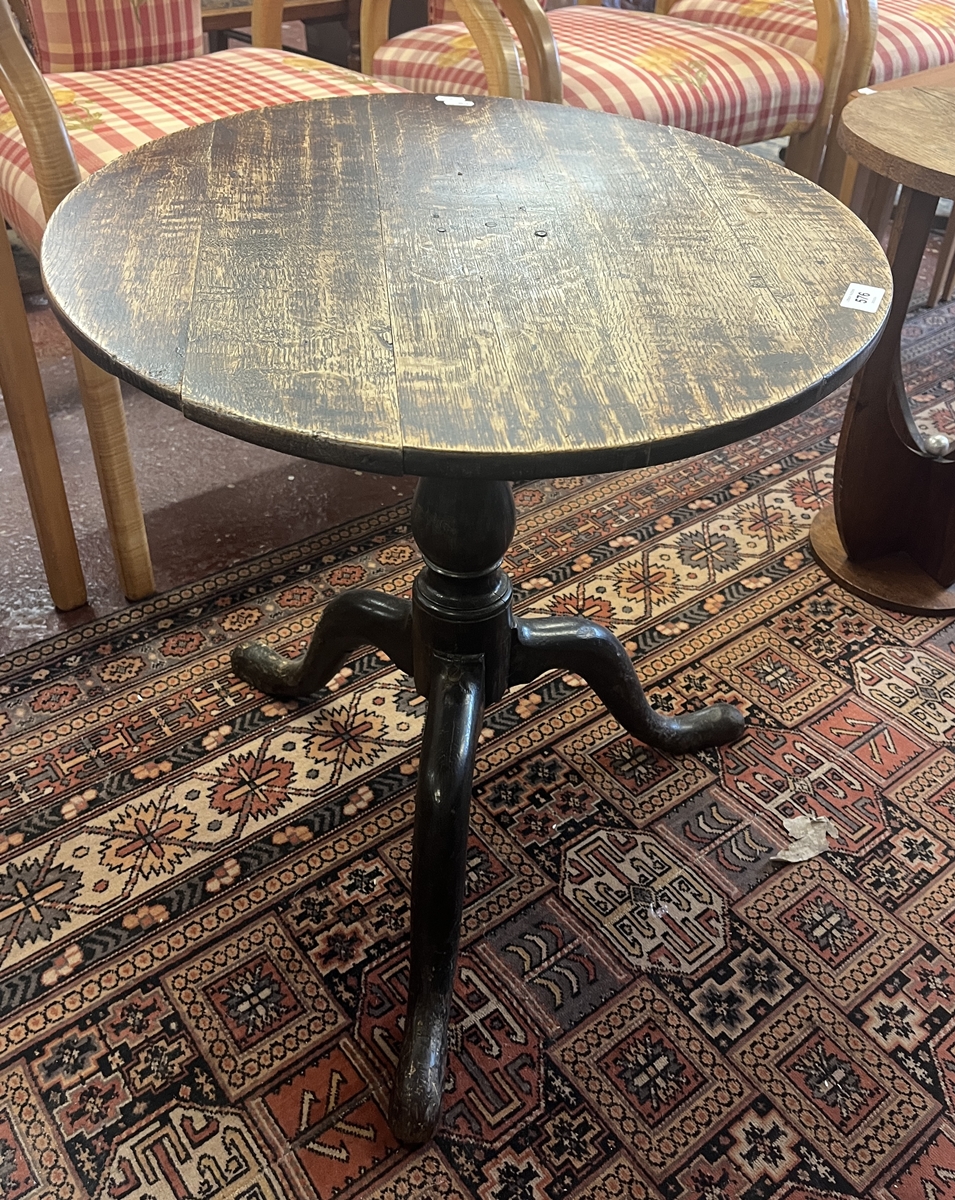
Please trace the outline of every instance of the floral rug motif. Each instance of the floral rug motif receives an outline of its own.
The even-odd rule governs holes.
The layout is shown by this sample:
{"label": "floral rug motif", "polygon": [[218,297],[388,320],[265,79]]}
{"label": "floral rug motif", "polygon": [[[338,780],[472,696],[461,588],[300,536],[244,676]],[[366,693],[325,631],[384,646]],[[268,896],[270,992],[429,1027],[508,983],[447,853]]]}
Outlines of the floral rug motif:
{"label": "floral rug motif", "polygon": [[[640,472],[519,485],[519,528],[508,562],[523,612],[581,614],[609,624],[627,644],[654,704],[671,713],[726,699],[747,713],[748,731],[736,745],[681,758],[658,753],[628,737],[575,675],[552,673],[510,692],[487,712],[477,767],[464,925],[443,1123],[433,1143],[412,1153],[396,1145],[384,1118],[406,998],[412,815],[424,704],[407,679],[372,649],[357,655],[318,696],[299,703],[261,696],[230,674],[229,649],[253,635],[298,655],[326,600],[359,584],[406,595],[418,565],[405,506],[391,508],[28,648],[0,663],[0,1195],[6,1200],[309,1200],[444,1197],[465,1200],[748,1200],[838,1197],[941,1200],[955,1190],[955,623],[884,612],[831,585],[807,551],[807,527],[828,497],[841,408],[837,397],[773,431],[698,459]],[[909,320],[905,351],[919,419],[955,437],[955,310],[946,305]],[[825,855],[795,865],[773,860],[789,840],[783,821],[800,813],[827,817],[836,832]]]}

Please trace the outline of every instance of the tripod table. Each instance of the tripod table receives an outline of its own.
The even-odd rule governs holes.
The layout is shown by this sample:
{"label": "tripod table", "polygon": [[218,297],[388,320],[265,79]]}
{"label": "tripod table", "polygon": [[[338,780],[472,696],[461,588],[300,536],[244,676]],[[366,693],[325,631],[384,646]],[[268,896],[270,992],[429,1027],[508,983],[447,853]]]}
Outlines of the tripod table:
{"label": "tripod table", "polygon": [[501,562],[516,526],[511,480],[642,467],[709,450],[767,428],[813,404],[849,377],[866,357],[889,309],[890,271],[873,235],[840,203],[777,164],[685,132],[569,108],[500,99],[387,95],[304,103],[252,112],[169,136],[118,159],[77,188],[56,212],[45,235],[43,265],[51,302],[73,340],[95,361],[201,424],[293,454],[360,469],[419,475],[411,526],[424,561],[410,599],[348,590],[327,604],[306,655],[294,661],[254,643],[234,652],[235,672],[268,693],[298,695],[317,691],[356,648],[369,643],[385,651],[429,700],[414,821],[409,1008],[390,1112],[394,1132],[408,1144],[426,1141],[439,1121],[461,913],[473,762],[484,709],[508,688],[556,667],[582,675],[630,733],[673,754],[725,743],[742,733],[743,717],[728,704],[667,718],[649,707],[624,647],[610,632],[582,618],[519,619]]}

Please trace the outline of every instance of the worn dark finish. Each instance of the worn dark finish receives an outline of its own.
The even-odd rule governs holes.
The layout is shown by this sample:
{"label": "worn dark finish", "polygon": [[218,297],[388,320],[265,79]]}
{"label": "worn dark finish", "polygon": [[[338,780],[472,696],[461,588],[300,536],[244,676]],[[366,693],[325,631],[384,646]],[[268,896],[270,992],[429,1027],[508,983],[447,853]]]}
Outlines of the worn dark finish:
{"label": "worn dark finish", "polygon": [[888,250],[894,281],[894,297],[885,330],[870,359],[853,381],[837,454],[834,485],[834,525],[829,513],[819,514],[811,532],[812,547],[825,570],[853,591],[883,605],[917,613],[955,611],[955,459],[946,440],[934,443],[917,428],[905,393],[900,352],[901,333],[940,194],[955,196],[955,90],[933,92],[915,88],[869,96],[846,107],[839,136],[846,149],[871,174],[862,201],[864,217],[877,229],[897,183],[904,184],[896,209]]}
{"label": "worn dark finish", "polygon": [[508,655],[511,632],[511,583],[499,566],[515,530],[515,508],[510,484],[497,481],[422,479],[417,486],[412,513],[412,531],[426,563],[414,584],[414,671],[416,686],[423,696],[430,694],[433,654],[480,655],[485,662],[485,690],[488,703],[500,698],[508,685]]}
{"label": "worn dark finish", "polygon": [[[431,96],[384,96],[276,108],[171,136],[106,168],[74,193],[52,221],[43,257],[51,298],[72,337],[104,364],[199,421],[257,442],[332,462],[420,473],[411,526],[424,560],[410,602],[359,591],[330,602],[302,662],[290,663],[264,646],[244,646],[233,656],[236,672],[268,693],[305,694],[327,682],[350,652],[366,641],[385,650],[428,700],[414,834],[409,1009],[390,1111],[393,1129],[408,1144],[429,1139],[439,1119],[463,893],[471,778],[482,713],[510,687],[555,667],[580,673],[630,732],[673,754],[719,745],[742,733],[743,717],[727,704],[668,719],[650,709],[624,648],[609,632],[581,619],[516,620],[503,559],[516,524],[509,478],[653,463],[712,447],[768,426],[830,392],[865,356],[884,318],[839,307],[848,283],[891,284],[877,241],[833,199],[779,167],[686,133],[565,108],[479,99],[470,107],[447,108]],[[79,263],[70,252],[72,229],[82,225],[89,252]]]}
{"label": "worn dark finish", "polygon": [[[853,373],[883,318],[839,307],[850,282],[889,287],[883,254],[850,213],[804,179],[748,154],[681,131],[564,107],[475,98],[473,107],[451,107],[422,95],[382,95],[299,104],[242,115],[158,140],[94,174],[55,213],[43,264],[50,297],[72,334],[97,361],[204,424],[291,453],[384,472],[514,478],[636,467],[700,452],[765,428],[814,402]],[[80,236],[86,253],[71,252]]]}
{"label": "worn dark finish", "polygon": [[413,670],[411,627],[411,605],[409,601],[366,590],[355,590],[336,597],[329,602],[313,635],[309,649],[301,660],[291,660],[260,643],[249,643],[233,653],[233,667],[242,678],[257,687],[272,694],[288,696],[305,695],[316,691],[332,678],[351,654],[363,645],[371,644],[384,650],[396,665],[411,674]]}
{"label": "worn dark finish", "polygon": [[610,632],[587,620],[567,617],[518,621],[512,613],[512,588],[500,564],[514,532],[515,512],[510,484],[494,481],[422,478],[416,489],[411,528],[426,563],[415,580],[412,603],[366,591],[346,593],[328,604],[303,661],[295,663],[258,644],[245,645],[232,654],[235,672],[267,693],[304,696],[328,681],[350,652],[366,642],[385,650],[400,668],[413,672],[417,690],[429,700],[416,804],[412,881],[412,942],[408,1014],[392,1099],[391,1122],[395,1135],[412,1145],[431,1137],[439,1118],[447,1050],[447,1032],[463,898],[469,802],[475,750],[485,704],[500,698],[508,688],[552,669],[572,670],[584,677],[627,730],[652,745],[676,754],[730,742],[744,731],[743,716],[729,704],[715,704],[699,712],[664,718],[649,706],[624,647]]}
{"label": "worn dark finish", "polygon": [[697,712],[665,718],[650,707],[624,647],[610,631],[588,620],[570,617],[520,621],[516,623],[511,661],[510,685],[528,681],[545,671],[553,669],[569,670],[583,677],[613,715],[627,731],[649,744],[673,753],[691,753],[703,748],[723,744],[741,735],[744,728],[743,716],[731,705],[718,703]]}
{"label": "worn dark finish", "polygon": [[411,949],[408,1003],[404,1035],[392,1095],[389,1120],[396,1137],[407,1144],[422,1144],[432,1136],[439,1120],[447,1060],[448,1029],[463,906],[473,764],[484,710],[483,665],[481,658],[434,655],[416,799],[412,870]]}

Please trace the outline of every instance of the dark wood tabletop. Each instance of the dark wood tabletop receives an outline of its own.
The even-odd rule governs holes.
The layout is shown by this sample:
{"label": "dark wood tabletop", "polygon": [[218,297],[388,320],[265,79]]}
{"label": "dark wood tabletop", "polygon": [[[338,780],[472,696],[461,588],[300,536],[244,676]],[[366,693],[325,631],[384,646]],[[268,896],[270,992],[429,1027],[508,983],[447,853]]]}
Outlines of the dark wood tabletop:
{"label": "dark wood tabletop", "polygon": [[[700,452],[764,429],[815,402],[853,373],[883,324],[892,287],[888,266],[876,241],[841,203],[778,164],[682,131],[560,106],[480,98],[463,107],[420,95],[381,95],[325,100],[254,111],[165,137],[122,157],[76,188],[53,216],[43,244],[43,270],[51,303],[73,338],[93,360],[203,424],[295,455],[385,472],[509,479],[636,467]],[[851,283],[887,289],[876,313],[840,306]]]}

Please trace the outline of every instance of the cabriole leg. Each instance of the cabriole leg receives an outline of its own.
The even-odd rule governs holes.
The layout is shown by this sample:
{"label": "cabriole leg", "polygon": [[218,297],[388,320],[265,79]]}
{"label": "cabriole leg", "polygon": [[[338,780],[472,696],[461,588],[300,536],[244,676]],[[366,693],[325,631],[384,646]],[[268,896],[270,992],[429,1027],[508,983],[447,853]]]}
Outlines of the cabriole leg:
{"label": "cabriole leg", "polygon": [[649,704],[625,648],[609,630],[585,619],[567,617],[517,621],[511,655],[510,684],[530,681],[542,672],[553,669],[569,670],[584,678],[611,713],[628,732],[650,745],[672,753],[688,753],[732,741],[743,733],[745,725],[743,715],[730,704],[718,703],[694,712],[667,717],[655,711]]}
{"label": "cabriole leg", "polygon": [[246,643],[232,652],[232,668],[239,677],[265,693],[281,696],[304,696],[316,691],[330,679],[353,652],[364,645],[372,645],[384,651],[396,666],[411,674],[412,668],[411,603],[406,600],[367,590],[345,592],[328,603],[314,632],[307,653],[300,659],[289,659],[261,643]]}
{"label": "cabriole leg", "polygon": [[244,645],[232,656],[235,672],[262,690],[283,696],[312,692],[329,679],[353,650],[368,642],[385,650],[399,668],[414,674],[416,688],[428,701],[417,793],[413,842],[410,977],[406,1023],[391,1100],[390,1124],[403,1143],[418,1145],[430,1139],[439,1123],[447,1059],[449,1022],[462,917],[473,766],[485,705],[499,699],[508,688],[556,667],[574,671],[587,680],[624,728],[650,744],[674,752],[688,752],[730,741],[744,731],[742,714],[726,703],[671,718],[656,713],[648,704],[625,649],[610,632],[586,620],[559,618],[515,622],[511,609],[511,582],[500,566],[514,531],[515,515],[511,486],[501,481],[421,478],[416,491],[410,524],[425,563],[415,581],[412,603],[371,592],[349,592],[329,603],[303,660],[291,661],[259,644]]}
{"label": "cabriole leg", "polygon": [[412,876],[410,985],[405,1029],[391,1101],[390,1124],[395,1135],[405,1144],[421,1144],[431,1137],[439,1121],[447,1057],[448,1029],[462,914],[474,758],[483,715],[483,662],[478,658],[445,658],[436,655],[432,664],[430,689],[416,800]]}

